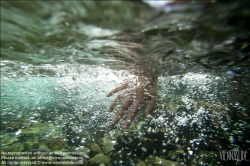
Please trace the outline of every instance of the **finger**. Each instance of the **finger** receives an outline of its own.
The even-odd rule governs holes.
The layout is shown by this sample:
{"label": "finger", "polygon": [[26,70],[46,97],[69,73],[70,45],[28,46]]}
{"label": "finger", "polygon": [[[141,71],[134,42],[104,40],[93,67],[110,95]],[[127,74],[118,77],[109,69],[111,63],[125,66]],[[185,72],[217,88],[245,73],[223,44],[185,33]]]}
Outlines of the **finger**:
{"label": "finger", "polygon": [[152,113],[154,110],[156,102],[156,97],[152,97],[150,101],[149,101],[147,106],[146,115],[151,114],[152,114]]}
{"label": "finger", "polygon": [[128,84],[126,83],[125,83],[118,85],[118,86],[110,91],[107,95],[107,97],[109,97],[113,95],[115,93],[122,90],[127,88]]}
{"label": "finger", "polygon": [[116,125],[124,115],[126,110],[132,105],[133,101],[134,100],[131,99],[127,100],[116,114],[114,118],[113,117],[112,125]]}
{"label": "finger", "polygon": [[124,123],[123,128],[126,129],[129,127],[137,114],[139,110],[142,100],[140,99],[141,100],[136,100],[140,102],[135,102],[126,120]]}
{"label": "finger", "polygon": [[112,112],[117,104],[119,104],[122,99],[124,98],[125,94],[127,91],[126,91],[123,93],[118,95],[114,101],[112,103],[109,108],[109,112]]}

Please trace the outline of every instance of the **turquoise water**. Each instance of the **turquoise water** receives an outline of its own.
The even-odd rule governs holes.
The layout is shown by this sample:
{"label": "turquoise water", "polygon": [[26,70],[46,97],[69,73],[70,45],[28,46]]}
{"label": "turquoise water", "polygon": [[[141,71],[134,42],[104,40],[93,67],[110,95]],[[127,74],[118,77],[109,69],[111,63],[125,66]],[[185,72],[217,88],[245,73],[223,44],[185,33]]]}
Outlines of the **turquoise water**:
{"label": "turquoise water", "polygon": [[[1,160],[1,165],[11,165],[13,161],[18,165],[91,165],[169,165],[173,164],[188,165],[249,165],[249,152],[250,139],[249,110],[250,106],[249,71],[249,22],[250,14],[248,2],[240,2],[205,4],[183,4],[184,8],[154,9],[142,2],[116,1],[99,2],[89,1],[56,1],[50,2],[34,1],[1,1]],[[115,126],[111,125],[117,111],[124,106],[124,102],[129,99],[136,103],[141,90],[137,80],[142,76],[147,79],[143,91],[145,101],[140,103],[137,114],[128,129],[123,129],[126,117],[134,105],[130,106],[124,116]],[[157,94],[154,110],[151,115],[146,115],[148,100],[146,93]],[[128,83],[128,89],[107,98],[108,92],[123,82]],[[118,94],[122,95],[126,91],[124,100],[117,104],[113,112],[107,111]],[[239,152],[244,155],[236,159],[226,155],[225,151],[232,153]],[[152,85],[151,78],[158,78],[156,91],[150,92]]]}

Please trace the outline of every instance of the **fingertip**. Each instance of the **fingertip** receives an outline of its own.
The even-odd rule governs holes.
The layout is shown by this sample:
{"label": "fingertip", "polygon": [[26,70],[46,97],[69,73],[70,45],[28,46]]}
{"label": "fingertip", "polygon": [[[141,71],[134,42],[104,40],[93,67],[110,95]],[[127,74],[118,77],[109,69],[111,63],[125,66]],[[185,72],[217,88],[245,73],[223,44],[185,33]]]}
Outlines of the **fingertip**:
{"label": "fingertip", "polygon": [[132,123],[131,118],[130,120],[128,116],[128,119],[124,122],[123,127],[123,129],[128,129],[129,127]]}
{"label": "fingertip", "polygon": [[115,127],[114,126],[118,123],[116,123],[113,121],[112,120],[111,126]]}
{"label": "fingertip", "polygon": [[113,111],[115,106],[112,104],[111,104],[108,110],[108,112],[112,112]]}
{"label": "fingertip", "polygon": [[113,95],[112,93],[109,93],[105,96],[109,97]]}
{"label": "fingertip", "polygon": [[116,123],[112,121],[111,125],[114,126],[117,124],[118,123]]}
{"label": "fingertip", "polygon": [[120,121],[121,117],[122,116],[118,116],[116,114],[112,121],[112,125],[115,125]]}
{"label": "fingertip", "polygon": [[123,130],[127,130],[128,128],[128,126],[123,126]]}
{"label": "fingertip", "polygon": [[149,101],[147,108],[146,114],[148,115],[149,113],[151,115],[154,110],[155,106],[156,100],[155,98],[152,98],[151,101]]}
{"label": "fingertip", "polygon": [[122,128],[124,129],[128,129],[130,125],[124,124]]}
{"label": "fingertip", "polygon": [[154,109],[151,109],[146,111],[146,115],[151,115],[153,113]]}

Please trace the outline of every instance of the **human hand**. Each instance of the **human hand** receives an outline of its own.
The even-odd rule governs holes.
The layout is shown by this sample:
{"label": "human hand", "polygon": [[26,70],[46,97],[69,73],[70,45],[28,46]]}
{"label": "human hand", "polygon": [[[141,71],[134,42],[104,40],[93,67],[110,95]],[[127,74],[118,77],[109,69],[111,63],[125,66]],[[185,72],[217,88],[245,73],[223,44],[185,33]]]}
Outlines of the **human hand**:
{"label": "human hand", "polygon": [[157,93],[157,77],[147,78],[143,76],[139,76],[135,78],[135,79],[127,81],[126,82],[119,85],[115,88],[110,91],[107,95],[107,97],[109,97],[118,92],[124,90],[123,92],[118,95],[112,103],[109,108],[109,112],[112,112],[117,105],[124,99],[124,103],[114,117],[112,123],[112,125],[116,125],[119,121],[125,114],[126,111],[131,107],[129,114],[125,122],[124,123],[123,128],[126,129],[128,128],[134,119],[141,107],[144,101],[148,101],[147,109],[146,114],[152,114],[153,111],[155,106]]}

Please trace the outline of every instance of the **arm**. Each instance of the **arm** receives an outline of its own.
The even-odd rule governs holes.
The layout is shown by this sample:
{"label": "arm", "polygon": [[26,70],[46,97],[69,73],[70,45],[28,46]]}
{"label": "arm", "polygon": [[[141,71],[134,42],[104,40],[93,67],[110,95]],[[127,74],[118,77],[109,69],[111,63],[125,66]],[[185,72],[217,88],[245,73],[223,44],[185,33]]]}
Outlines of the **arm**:
{"label": "arm", "polygon": [[[123,125],[123,128],[126,129],[129,127],[139,111],[144,102],[148,102],[146,114],[152,114],[155,106],[157,93],[157,78],[158,80],[157,74],[153,68],[154,60],[147,56],[147,49],[144,45],[137,43],[132,42],[134,41],[128,42],[118,41],[119,47],[113,48],[111,53],[116,53],[114,57],[119,57],[124,58],[125,63],[128,60],[132,61],[132,67],[129,68],[130,72],[137,76],[135,78],[128,80],[111,90],[107,95],[107,98],[118,92],[120,92],[111,104],[109,108],[109,112],[111,112],[121,103],[122,103],[120,107],[114,117],[112,121],[112,125],[116,125],[123,117],[127,111],[129,111],[128,115]],[[137,38],[137,36],[133,36],[133,38]],[[153,62],[153,64],[150,63]]]}

